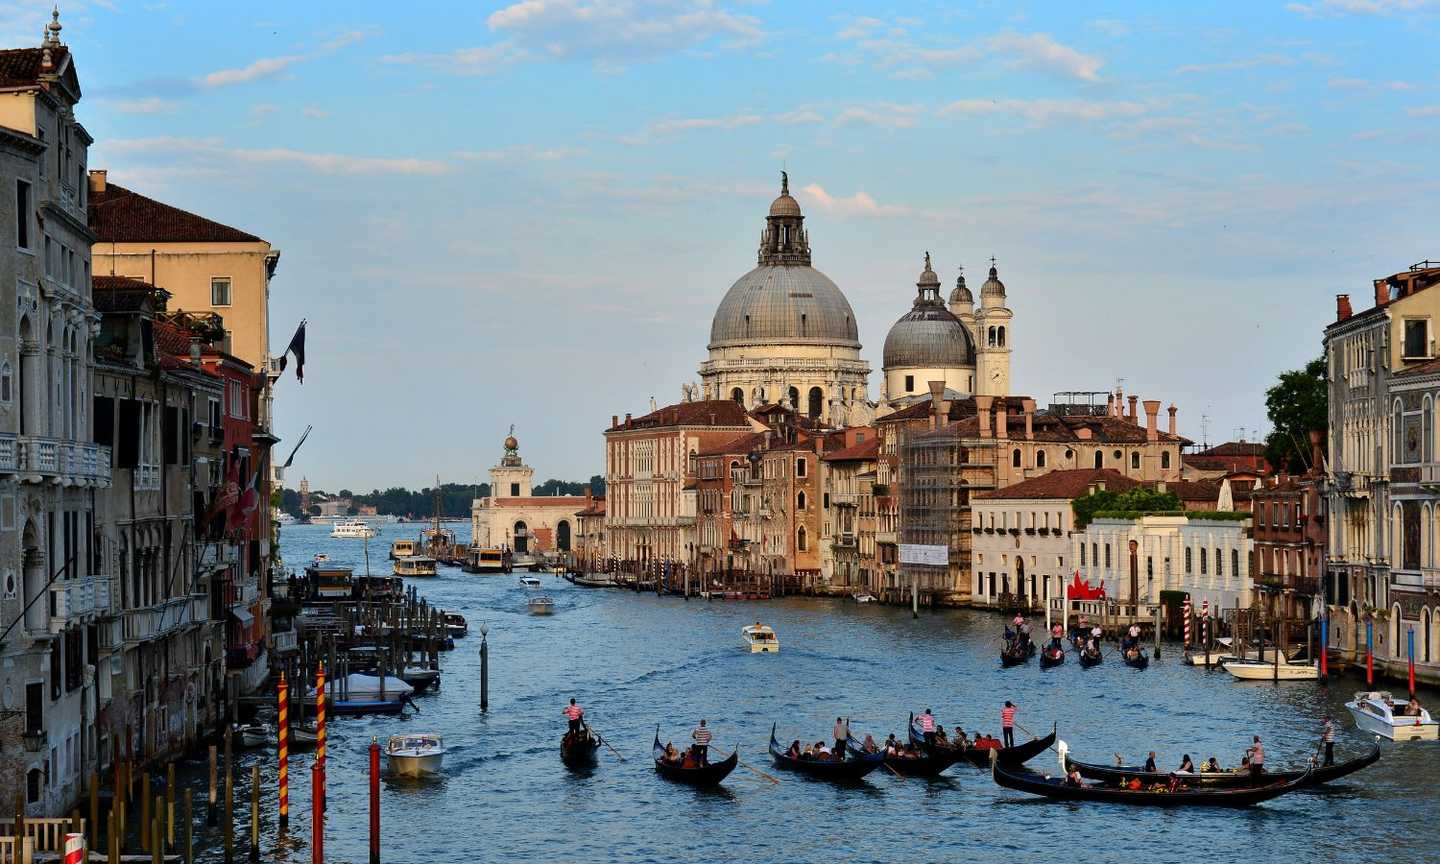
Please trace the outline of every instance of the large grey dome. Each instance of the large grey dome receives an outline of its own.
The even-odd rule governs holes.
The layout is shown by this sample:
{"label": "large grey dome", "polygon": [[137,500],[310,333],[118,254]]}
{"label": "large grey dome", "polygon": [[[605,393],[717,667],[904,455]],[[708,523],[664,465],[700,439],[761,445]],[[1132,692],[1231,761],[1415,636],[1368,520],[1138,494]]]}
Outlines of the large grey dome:
{"label": "large grey dome", "polygon": [[756,267],[733,284],[720,303],[713,319],[709,348],[760,343],[824,344],[859,348],[858,331],[853,310],[843,294],[833,281],[809,265],[767,265]]}
{"label": "large grey dome", "polygon": [[925,268],[917,282],[919,292],[912,308],[893,325],[888,334],[883,348],[883,365],[885,369],[904,368],[942,368],[975,367],[976,351],[970,334],[963,323],[945,307],[938,295],[939,281],[931,267],[929,254],[926,253]]}

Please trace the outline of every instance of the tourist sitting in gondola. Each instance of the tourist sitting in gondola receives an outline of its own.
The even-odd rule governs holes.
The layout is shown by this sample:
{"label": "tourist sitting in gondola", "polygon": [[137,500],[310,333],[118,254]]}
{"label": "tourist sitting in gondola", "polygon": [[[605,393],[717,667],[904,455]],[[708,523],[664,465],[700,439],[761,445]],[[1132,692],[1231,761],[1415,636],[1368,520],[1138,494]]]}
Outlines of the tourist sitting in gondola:
{"label": "tourist sitting in gondola", "polygon": [[801,745],[798,739],[795,739],[787,750],[787,755],[789,758],[796,759],[802,758],[802,752]]}
{"label": "tourist sitting in gondola", "polygon": [[1002,749],[1002,745],[1000,739],[995,738],[983,733],[978,733],[972,745],[972,749]]}
{"label": "tourist sitting in gondola", "polygon": [[884,748],[886,755],[893,756],[898,752],[899,745],[895,735],[892,732],[887,738]]}
{"label": "tourist sitting in gondola", "polygon": [[1182,762],[1176,773],[1179,774],[1195,774],[1195,767],[1189,754],[1185,754],[1182,759]]}
{"label": "tourist sitting in gondola", "polygon": [[948,748],[952,745],[947,737],[943,727],[937,724],[935,732],[934,747]]}
{"label": "tourist sitting in gondola", "polygon": [[1079,768],[1072,768],[1066,776],[1066,785],[1078,787],[1083,785],[1082,777],[1078,769]]}
{"label": "tourist sitting in gondola", "polygon": [[672,742],[667,742],[665,749],[665,761],[672,764],[680,762],[681,758],[681,754]]}
{"label": "tourist sitting in gondola", "polygon": [[1151,750],[1148,754],[1142,769],[1148,773],[1155,773],[1158,771],[1156,757],[1156,753]]}
{"label": "tourist sitting in gondola", "polygon": [[954,736],[951,742],[954,747],[962,749],[969,747],[970,743],[968,736],[961,726],[957,725],[955,728]]}
{"label": "tourist sitting in gondola", "polygon": [[1220,766],[1216,757],[1212,756],[1207,760],[1202,769],[1204,772],[1211,773],[1218,773],[1222,771]]}
{"label": "tourist sitting in gondola", "polygon": [[879,747],[871,735],[867,733],[861,747],[862,752],[869,754],[873,754],[879,752]]}

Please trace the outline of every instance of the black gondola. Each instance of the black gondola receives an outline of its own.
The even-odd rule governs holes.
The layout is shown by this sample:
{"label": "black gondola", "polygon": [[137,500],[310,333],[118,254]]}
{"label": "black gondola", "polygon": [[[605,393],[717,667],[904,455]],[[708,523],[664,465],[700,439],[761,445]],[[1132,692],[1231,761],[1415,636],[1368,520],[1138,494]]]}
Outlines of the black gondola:
{"label": "black gondola", "polygon": [[1150,660],[1148,655],[1143,649],[1135,648],[1135,654],[1132,658],[1128,653],[1122,655],[1125,664],[1134,668],[1143,670],[1148,667]]}
{"label": "black gondola", "polygon": [[[916,756],[885,756],[884,764],[896,772],[908,777],[921,777],[929,779],[937,777],[950,767],[966,758],[964,752],[960,749],[945,745],[927,746],[923,739],[923,733],[919,733],[914,727],[914,715],[912,711],[909,722],[912,731],[911,742],[917,751]],[[918,733],[919,739],[914,738]]]}
{"label": "black gondola", "polygon": [[738,748],[723,760],[689,768],[665,760],[665,747],[659,742],[657,725],[652,751],[657,773],[666,778],[675,781],[692,785],[717,785],[731,773],[738,763]]}
{"label": "black gondola", "polygon": [[593,766],[597,761],[599,748],[601,744],[599,736],[585,724],[579,733],[567,732],[562,738],[560,752],[562,762],[569,767],[575,768]]}
{"label": "black gondola", "polygon": [[1192,788],[1156,790],[1148,787],[1137,790],[1124,789],[1106,785],[1072,785],[1063,777],[1049,777],[1026,770],[1016,770],[1003,765],[997,759],[990,765],[993,779],[1002,787],[1059,800],[1086,801],[1160,807],[1198,806],[1244,807],[1270,800],[1302,787],[1308,782],[1310,772],[1294,780],[1277,782],[1262,786],[1239,788]]}
{"label": "black gondola", "polygon": [[1103,659],[1103,653],[1097,648],[1093,655],[1082,649],[1079,654],[1079,662],[1082,668],[1090,668],[1102,663]]}
{"label": "black gondola", "polygon": [[[1246,787],[1293,780],[1309,774],[1308,786],[1321,785],[1354,773],[1377,762],[1381,754],[1379,744],[1374,744],[1369,752],[1352,760],[1328,766],[1317,765],[1307,771],[1299,770],[1267,772],[1257,775],[1247,772],[1201,772],[1185,777],[1186,782],[1205,787]],[[1134,766],[1109,766],[1080,762],[1066,757],[1067,770],[1077,770],[1085,778],[1115,785],[1124,779],[1137,778],[1144,784],[1168,781],[1169,774],[1165,772],[1148,772]]]}
{"label": "black gondola", "polygon": [[1007,668],[1025,663],[1036,653],[1033,642],[1027,642],[1023,646],[1015,641],[1007,642],[1000,652],[1001,666]]}
{"label": "black gondola", "polygon": [[1061,665],[1065,662],[1065,652],[1061,649],[1052,649],[1048,648],[1040,652],[1040,657],[1039,664],[1041,669],[1046,669]]}
{"label": "black gondola", "polygon": [[884,753],[864,754],[850,747],[846,760],[833,760],[799,759],[790,757],[775,738],[776,726],[772,724],[772,732],[768,750],[776,766],[780,768],[806,774],[817,778],[842,781],[856,781],[883,765]]}
{"label": "black gondola", "polygon": [[[1049,735],[1026,742],[1020,743],[1008,748],[991,748],[969,747],[963,748],[962,758],[977,768],[988,768],[991,750],[998,753],[1000,759],[1008,765],[1020,765],[1037,756],[1053,745],[1057,736],[1057,728],[1052,725],[1052,731]],[[924,746],[923,734],[912,723],[909,729],[910,740],[917,746]]]}

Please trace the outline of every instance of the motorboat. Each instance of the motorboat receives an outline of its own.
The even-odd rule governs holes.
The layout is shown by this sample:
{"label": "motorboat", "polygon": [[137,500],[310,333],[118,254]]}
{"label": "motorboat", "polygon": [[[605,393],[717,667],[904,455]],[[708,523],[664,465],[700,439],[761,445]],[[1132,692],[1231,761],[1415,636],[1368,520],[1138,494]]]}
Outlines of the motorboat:
{"label": "motorboat", "polygon": [[400,671],[398,677],[413,687],[416,693],[423,693],[439,686],[441,674],[440,670],[417,665],[415,666],[408,666]]}
{"label": "motorboat", "polygon": [[530,613],[534,615],[549,615],[553,613],[555,604],[553,598],[543,595],[531,597],[527,604]]}
{"label": "motorboat", "polygon": [[1404,714],[1411,704],[1410,700],[1395,700],[1388,691],[1362,691],[1355,693],[1354,699],[1344,704],[1361,730],[1396,741],[1435,740],[1440,737],[1440,726],[1423,707],[1418,708],[1418,714],[1410,715]]}
{"label": "motorboat", "polygon": [[468,635],[468,624],[464,616],[457,613],[452,613],[446,612],[442,614],[442,622],[449,635],[453,637],[462,637]]}
{"label": "motorboat", "polygon": [[389,771],[392,775],[415,777],[434,775],[440,773],[445,750],[441,736],[433,733],[390,736],[386,746],[386,754]]}
{"label": "motorboat", "polygon": [[1243,659],[1234,653],[1232,638],[1222,637],[1212,640],[1213,644],[1220,647],[1213,648],[1208,654],[1202,649],[1190,649],[1183,655],[1183,664],[1197,666],[1208,668],[1219,668],[1226,662],[1236,659]]}
{"label": "motorboat", "polygon": [[233,730],[235,738],[241,747],[246,749],[262,747],[269,743],[272,735],[266,726],[259,724],[249,724],[247,725],[236,725]]}
{"label": "motorboat", "polygon": [[316,553],[313,557],[314,564],[322,564],[327,563],[330,559],[328,554],[322,552],[320,553]]}
{"label": "motorboat", "polygon": [[395,559],[393,571],[396,576],[408,578],[414,578],[433,577],[437,575],[437,562],[435,558],[422,555],[412,555]]}
{"label": "motorboat", "polygon": [[754,625],[747,625],[741,628],[742,642],[749,649],[750,653],[778,653],[780,649],[780,644],[776,635],[772,628],[757,621]]}
{"label": "motorboat", "polygon": [[1244,680],[1317,680],[1319,676],[1318,664],[1312,663],[1292,663],[1281,651],[1273,651],[1273,659],[1268,660],[1252,659],[1228,659],[1222,664],[1224,669],[1237,679]]}
{"label": "motorboat", "polygon": [[361,519],[350,519],[333,524],[330,536],[334,538],[345,538],[368,539],[377,535],[377,530]]}
{"label": "motorboat", "polygon": [[313,719],[291,724],[289,731],[289,746],[293,749],[309,749],[315,747],[318,743],[318,729]]}
{"label": "motorboat", "polygon": [[859,593],[854,595],[853,598],[855,602],[864,604],[867,603],[874,603],[878,601],[873,594],[867,593]]}
{"label": "motorboat", "polygon": [[513,556],[508,550],[496,547],[471,547],[467,555],[466,562],[464,569],[470,572],[481,573],[506,573],[511,572],[513,564]]}
{"label": "motorboat", "polygon": [[537,577],[531,574],[524,574],[519,577],[519,583],[522,587],[529,588],[537,588],[541,586],[541,580]]}
{"label": "motorboat", "polygon": [[[355,701],[402,702],[414,692],[414,688],[398,677],[391,675],[384,676],[355,672],[351,672],[342,679],[334,679],[326,682],[327,698],[339,701]],[[309,695],[314,696],[312,687]]]}
{"label": "motorboat", "polygon": [[566,579],[576,586],[586,588],[600,588],[615,587],[617,583],[609,574],[598,573],[582,574],[566,575]]}

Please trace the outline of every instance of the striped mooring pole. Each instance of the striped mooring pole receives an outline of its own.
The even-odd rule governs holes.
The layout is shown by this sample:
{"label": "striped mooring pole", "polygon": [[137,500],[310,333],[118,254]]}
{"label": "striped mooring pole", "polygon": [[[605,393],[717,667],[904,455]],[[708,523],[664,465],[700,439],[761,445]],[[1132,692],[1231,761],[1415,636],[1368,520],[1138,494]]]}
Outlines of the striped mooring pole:
{"label": "striped mooring pole", "polygon": [[1191,645],[1192,611],[1192,604],[1188,593],[1183,601],[1183,609],[1184,625],[1183,630],[1184,648],[1189,649]]}
{"label": "striped mooring pole", "polygon": [[278,787],[279,815],[278,828],[282,834],[288,829],[289,811],[289,788],[288,765],[289,733],[288,722],[289,686],[282,670],[278,686]]}
{"label": "striped mooring pole", "polygon": [[324,784],[326,768],[326,725],[325,708],[326,704],[325,681],[325,672],[323,661],[317,665],[316,703],[317,752],[315,763],[319,780],[318,792],[314,797],[322,815],[325,808],[325,791]]}
{"label": "striped mooring pole", "polygon": [[88,857],[83,833],[67,833],[65,837],[64,854],[64,864],[84,864]]}

